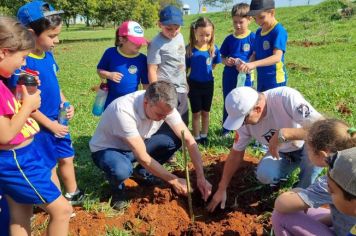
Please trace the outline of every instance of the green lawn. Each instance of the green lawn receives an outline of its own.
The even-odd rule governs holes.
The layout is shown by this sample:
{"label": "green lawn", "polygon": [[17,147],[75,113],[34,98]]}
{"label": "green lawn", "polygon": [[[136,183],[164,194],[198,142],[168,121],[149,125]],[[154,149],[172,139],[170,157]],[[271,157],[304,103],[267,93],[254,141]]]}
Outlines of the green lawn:
{"label": "green lawn", "polygon": [[[296,88],[322,113],[329,117],[335,117],[343,119],[351,125],[356,126],[355,112],[356,108],[356,69],[355,65],[356,51],[356,31],[354,27],[356,23],[356,17],[332,21],[329,17],[336,12],[335,6],[327,3],[321,6],[298,7],[277,9],[277,18],[287,29],[289,36],[289,43],[287,48],[286,59],[289,78],[289,86]],[[76,164],[79,186],[92,196],[89,198],[95,201],[103,191],[104,179],[102,175],[94,166],[91,160],[88,143],[95,129],[99,119],[92,116],[91,111],[95,93],[91,91],[91,87],[99,83],[99,78],[96,73],[96,66],[105,49],[114,45],[115,28],[86,28],[82,26],[73,26],[68,29],[64,28],[60,37],[62,41],[55,50],[55,55],[60,68],[59,78],[62,90],[69,100],[76,107],[76,115],[70,126],[77,155]],[[221,127],[222,105],[223,99],[222,95],[221,80],[223,66],[219,65],[215,71],[215,91],[211,116],[211,123],[210,134],[211,146],[201,151],[215,153],[227,153],[232,143],[232,139],[228,142],[220,139],[218,135]],[[224,38],[233,31],[229,13],[211,13],[206,15],[215,23],[216,31],[216,44],[220,46]],[[181,29],[186,41],[188,38],[189,26],[192,21],[197,18],[197,14],[185,17],[185,26]],[[353,112],[347,116],[338,112],[338,106],[341,102]],[[152,39],[160,29],[155,28],[145,30],[146,37]],[[253,21],[250,30],[256,30],[257,26]],[[302,43],[315,45],[305,48]],[[143,52],[147,52],[144,47]]]}

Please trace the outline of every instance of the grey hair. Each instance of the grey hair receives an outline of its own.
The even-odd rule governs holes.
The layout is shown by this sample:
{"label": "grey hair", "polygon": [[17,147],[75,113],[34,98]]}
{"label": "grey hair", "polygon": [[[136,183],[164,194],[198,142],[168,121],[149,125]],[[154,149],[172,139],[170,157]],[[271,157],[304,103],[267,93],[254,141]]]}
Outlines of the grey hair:
{"label": "grey hair", "polygon": [[174,84],[170,82],[160,80],[162,81],[157,81],[150,84],[146,90],[145,95],[145,99],[152,104],[156,104],[157,102],[161,101],[168,105],[172,109],[177,107],[178,103],[178,96]]}

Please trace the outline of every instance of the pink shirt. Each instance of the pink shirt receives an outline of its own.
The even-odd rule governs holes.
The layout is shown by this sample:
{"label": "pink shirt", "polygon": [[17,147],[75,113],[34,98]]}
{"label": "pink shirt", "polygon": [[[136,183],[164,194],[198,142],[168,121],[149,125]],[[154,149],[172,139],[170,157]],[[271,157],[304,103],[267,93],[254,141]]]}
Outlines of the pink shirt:
{"label": "pink shirt", "polygon": [[[8,88],[6,87],[2,81],[0,81],[0,116],[7,116],[11,118],[14,114],[18,113],[19,109],[20,109],[21,105],[15,98]],[[40,131],[39,127],[35,120],[31,119],[33,118],[28,118],[21,130],[8,144],[15,145],[17,145],[32,137],[37,133]]]}

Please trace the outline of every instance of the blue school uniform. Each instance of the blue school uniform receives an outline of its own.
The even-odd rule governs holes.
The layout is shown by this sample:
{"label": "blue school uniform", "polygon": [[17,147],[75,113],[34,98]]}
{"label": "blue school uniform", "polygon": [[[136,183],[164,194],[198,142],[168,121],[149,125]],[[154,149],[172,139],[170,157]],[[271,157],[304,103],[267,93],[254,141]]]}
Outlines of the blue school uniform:
{"label": "blue school uniform", "polygon": [[203,110],[204,111],[209,112],[211,107],[214,89],[213,65],[221,63],[221,58],[219,50],[217,46],[214,46],[215,50],[212,58],[210,54],[208,48],[198,48],[196,47],[192,48],[192,56],[186,56],[186,64],[189,87],[190,87],[189,94],[190,103],[192,112],[195,113]]}
{"label": "blue school uniform", "polygon": [[0,236],[8,236],[9,234],[9,221],[10,221],[9,217],[8,206],[5,196],[4,197],[3,192],[0,188]]}
{"label": "blue school uniform", "polygon": [[[26,60],[26,68],[39,72],[39,78],[42,84],[37,88],[41,90],[41,105],[39,110],[51,120],[57,120],[59,113],[61,101],[60,92],[60,87],[58,82],[57,73],[59,68],[51,52],[44,52],[44,54],[40,56],[30,53]],[[64,158],[73,157],[75,154],[72,144],[71,138],[69,133],[63,138],[56,138],[53,133],[41,125],[41,130],[35,137],[35,143],[36,147],[39,147],[44,154],[45,163],[49,168],[53,168],[56,164],[58,158]],[[13,76],[11,79],[11,86],[16,86],[17,77]]]}
{"label": "blue school uniform", "polygon": [[[255,38],[255,33],[249,31],[245,34],[240,36],[235,36],[233,33],[226,37],[221,46],[220,51],[222,56],[226,58],[229,57],[238,58],[245,62],[248,62],[250,57],[252,54],[252,46],[254,42]],[[223,72],[223,85],[222,83],[223,90],[224,102],[226,97],[237,85],[238,69],[237,71],[236,66],[225,66]],[[245,86],[253,86],[253,81],[249,73],[246,76]],[[227,117],[227,113],[224,104],[223,113],[223,124]]]}
{"label": "blue school uniform", "polygon": [[144,84],[148,84],[147,59],[145,55],[141,53],[131,56],[132,55],[127,55],[122,52],[116,47],[112,47],[107,49],[104,53],[97,66],[97,69],[100,69],[111,72],[118,72],[124,75],[119,83],[117,83],[111,80],[108,80],[108,89],[109,87],[108,96],[104,108],[106,108],[111,102],[117,98],[133,92],[137,91],[140,83]]}
{"label": "blue school uniform", "polygon": [[262,29],[260,28],[256,31],[256,35],[255,42],[253,45],[253,50],[255,53],[255,59],[258,60],[264,59],[268,57],[273,55],[273,50],[278,49],[283,51],[282,60],[276,64],[269,66],[257,67],[257,91],[262,92],[266,90],[271,89],[276,87],[285,86],[287,83],[287,76],[285,62],[285,56],[287,40],[288,36],[286,31],[281,24],[277,22],[273,28],[267,32],[262,33]]}

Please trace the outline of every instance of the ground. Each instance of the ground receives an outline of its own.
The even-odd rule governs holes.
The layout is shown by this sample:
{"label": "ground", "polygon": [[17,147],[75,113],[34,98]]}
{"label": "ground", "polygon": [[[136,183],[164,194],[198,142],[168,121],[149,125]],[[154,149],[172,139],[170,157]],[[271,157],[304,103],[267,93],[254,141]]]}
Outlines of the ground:
{"label": "ground", "polygon": [[[228,195],[227,206],[225,210],[218,209],[213,213],[208,213],[205,209],[206,204],[200,198],[196,191],[193,196],[193,202],[195,218],[195,223],[191,222],[188,209],[188,202],[186,198],[177,196],[169,186],[153,187],[141,187],[134,181],[130,179],[125,182],[132,200],[125,212],[123,214],[109,215],[99,211],[93,212],[86,211],[79,207],[75,209],[76,217],[72,218],[70,224],[70,235],[105,235],[107,231],[113,228],[124,229],[135,235],[269,235],[271,227],[270,218],[273,203],[270,197],[272,192],[269,188],[259,185],[254,176],[254,172],[258,159],[248,156],[245,159],[244,166],[234,177],[228,190]],[[217,186],[222,171],[223,165],[226,155],[218,156],[210,156],[203,157],[207,177],[213,186]],[[36,214],[34,221],[35,232],[41,235],[48,217],[44,212]],[[177,171],[177,175],[185,175]],[[194,179],[194,171],[190,176]],[[241,196],[236,196],[239,192]]]}

